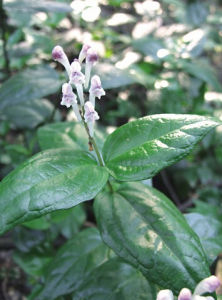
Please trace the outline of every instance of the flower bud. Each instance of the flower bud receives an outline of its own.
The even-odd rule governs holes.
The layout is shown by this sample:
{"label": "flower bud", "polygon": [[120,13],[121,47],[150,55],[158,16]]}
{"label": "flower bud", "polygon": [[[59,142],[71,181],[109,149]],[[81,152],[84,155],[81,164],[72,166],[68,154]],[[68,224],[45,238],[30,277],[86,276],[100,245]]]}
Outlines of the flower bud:
{"label": "flower bud", "polygon": [[96,52],[91,48],[89,48],[88,52],[87,50],[86,58],[85,75],[85,88],[87,88],[89,83],[90,77],[92,66],[96,65],[95,64],[98,60],[98,56]]}
{"label": "flower bud", "polygon": [[157,299],[155,300],[173,300],[174,298],[173,294],[171,290],[163,290],[159,291],[159,292],[157,296]]}
{"label": "flower bud", "polygon": [[194,293],[194,295],[201,295],[205,293],[211,293],[215,291],[220,285],[221,284],[219,280],[216,276],[211,276],[207,278],[206,278],[199,283],[196,287]]}
{"label": "flower bud", "polygon": [[86,44],[84,45],[83,46],[80,52],[79,57],[79,61],[81,64],[86,57],[87,53],[87,51],[92,47],[90,46]]}
{"label": "flower bud", "polygon": [[192,300],[192,295],[190,290],[186,288],[183,288],[180,292],[179,297],[178,295],[178,300]]}
{"label": "flower bud", "polygon": [[54,47],[52,51],[52,58],[56,61],[57,61],[62,64],[65,68],[69,76],[70,74],[70,64],[68,59],[62,47],[57,45],[57,46]]}
{"label": "flower bud", "polygon": [[96,97],[100,99],[101,97],[101,96],[105,95],[105,92],[103,88],[102,89],[101,81],[99,77],[100,76],[94,75],[91,80],[91,85],[89,90],[90,96],[89,95],[90,101],[93,105],[94,107],[95,105],[95,99]]}

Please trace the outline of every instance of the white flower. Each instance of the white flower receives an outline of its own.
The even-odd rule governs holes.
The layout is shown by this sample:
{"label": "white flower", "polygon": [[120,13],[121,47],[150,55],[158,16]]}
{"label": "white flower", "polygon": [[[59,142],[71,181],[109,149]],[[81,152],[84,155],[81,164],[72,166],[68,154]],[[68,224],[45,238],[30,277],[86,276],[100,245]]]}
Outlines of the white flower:
{"label": "white flower", "polygon": [[[179,297],[178,295],[178,300],[214,300],[214,298],[210,296],[200,296],[206,293],[211,293],[215,291],[221,284],[219,280],[216,276],[211,276],[199,282],[195,289],[193,295],[190,290],[186,288],[183,288],[180,292]],[[158,294],[156,300],[169,300],[173,299],[173,296],[172,291],[168,290],[161,290]]]}
{"label": "white flower", "polygon": [[101,81],[99,77],[100,76],[94,75],[91,80],[91,85],[89,90],[90,96],[89,95],[90,101],[93,105],[94,107],[95,105],[95,99],[96,97],[100,99],[101,97],[101,96],[105,95],[105,92],[103,88],[102,89]]}
{"label": "white flower", "polygon": [[174,299],[173,294],[171,290],[163,290],[159,291],[159,292],[157,296],[157,299],[155,300],[172,300]]}
{"label": "white flower", "polygon": [[209,293],[211,293],[215,291],[220,285],[221,284],[219,280],[216,276],[211,276],[207,278],[206,278],[199,283],[198,284],[195,289],[193,295],[201,295],[208,292]]}
{"label": "white flower", "polygon": [[76,95],[73,93],[71,85],[68,83],[64,83],[62,87],[62,91],[63,95],[62,100],[60,104],[63,105],[64,105],[68,108],[74,104],[76,103],[77,104],[76,98],[77,99]]}
{"label": "white flower", "polygon": [[62,47],[57,45],[57,46],[54,47],[52,51],[52,58],[56,61],[57,61],[62,64],[65,68],[69,76],[71,71],[71,70],[69,61]]}
{"label": "white flower", "polygon": [[62,100],[60,104],[63,105],[65,105],[68,109],[71,105],[73,109],[78,121],[81,121],[82,119],[80,115],[77,103],[77,96],[73,93],[71,85],[68,83],[64,83],[62,87],[62,91],[63,95]]}
{"label": "white flower", "polygon": [[98,60],[98,56],[96,52],[91,48],[89,48],[86,55],[86,59],[85,74],[85,88],[89,87],[88,86],[91,72],[92,66],[96,65],[95,64]]}
{"label": "white flower", "polygon": [[82,85],[83,85],[85,81],[85,77],[83,73],[81,71],[81,66],[78,59],[76,59],[72,62],[71,66],[70,81],[70,83],[75,85],[77,90],[77,91],[80,101],[82,107],[84,104],[83,88]]}
{"label": "white flower", "polygon": [[86,57],[87,53],[87,52],[91,47],[91,46],[86,44],[84,45],[83,46],[80,52],[79,57],[79,61],[81,64]]}
{"label": "white flower", "polygon": [[93,137],[94,131],[94,122],[99,119],[98,113],[95,111],[94,107],[91,102],[87,101],[84,106],[85,112],[84,116],[85,120],[87,123],[89,130],[90,136]]}

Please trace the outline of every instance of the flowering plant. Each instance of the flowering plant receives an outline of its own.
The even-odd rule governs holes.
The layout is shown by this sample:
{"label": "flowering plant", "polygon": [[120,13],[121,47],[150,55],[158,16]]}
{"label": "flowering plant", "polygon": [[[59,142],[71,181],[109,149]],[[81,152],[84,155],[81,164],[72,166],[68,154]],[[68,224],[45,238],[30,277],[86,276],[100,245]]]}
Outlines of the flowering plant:
{"label": "flowering plant", "polygon": [[[16,225],[39,218],[54,211],[68,209],[88,200],[95,199],[93,208],[99,232],[95,229],[84,230],[64,246],[49,266],[44,284],[38,292],[38,299],[55,299],[67,293],[73,293],[73,299],[84,299],[103,292],[98,282],[107,287],[109,275],[117,281],[127,281],[127,290],[122,284],[109,293],[115,293],[118,299],[135,299],[132,288],[127,279],[131,275],[134,279],[134,284],[141,285],[139,299],[156,299],[156,286],[173,290],[160,292],[157,299],[173,299],[173,293],[179,295],[179,299],[203,299],[199,295],[206,291],[211,292],[216,289],[203,289],[203,282],[194,289],[197,283],[210,275],[207,255],[198,237],[186,221],[184,217],[168,198],[154,188],[144,184],[143,180],[151,178],[162,169],[180,160],[191,152],[197,143],[212,129],[221,123],[216,119],[196,115],[164,114],[147,116],[128,123],[118,128],[106,138],[102,146],[98,146],[94,133],[94,123],[100,118],[95,109],[96,99],[106,95],[98,75],[91,76],[92,69],[98,59],[95,50],[88,45],[84,45],[78,57],[70,64],[66,55],[60,46],[56,46],[52,52],[53,59],[61,63],[67,71],[68,81],[63,84],[61,104],[73,109],[78,123],[82,123],[88,137],[89,149],[83,148],[74,149],[60,144],[57,148],[44,150],[37,154],[13,171],[0,184],[0,200],[2,211],[0,218],[0,232],[4,233]],[[82,72],[84,59],[86,72]],[[70,269],[74,275],[69,279]],[[113,265],[118,272],[113,274]],[[193,296],[189,290],[194,290]],[[184,286],[188,288],[181,291]],[[213,299],[210,295],[207,299]]]}

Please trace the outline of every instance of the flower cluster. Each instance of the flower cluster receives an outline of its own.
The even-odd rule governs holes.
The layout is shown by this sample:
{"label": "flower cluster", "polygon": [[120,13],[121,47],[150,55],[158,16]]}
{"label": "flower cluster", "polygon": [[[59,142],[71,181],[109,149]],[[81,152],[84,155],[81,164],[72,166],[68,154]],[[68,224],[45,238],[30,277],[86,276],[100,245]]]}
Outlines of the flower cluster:
{"label": "flower cluster", "polygon": [[[206,278],[199,283],[198,284],[195,289],[193,295],[190,290],[186,288],[183,288],[180,292],[178,298],[178,300],[214,300],[214,298],[210,296],[200,296],[206,293],[211,293],[215,291],[220,285],[221,284],[219,280],[216,276],[211,276],[207,278]],[[156,300],[174,300],[174,298],[173,294],[171,290],[161,290],[158,294]]]}
{"label": "flower cluster", "polygon": [[[78,103],[77,98],[82,109],[80,110],[84,112],[84,119],[88,126],[90,135],[92,138],[93,132],[94,122],[99,119],[98,113],[95,110],[95,99],[98,98],[99,99],[106,94],[102,87],[100,78],[96,75],[92,76],[89,91],[89,100],[85,102],[84,92],[84,88],[87,89],[89,85],[92,67],[95,65],[98,60],[98,55],[91,46],[87,45],[83,45],[82,49],[80,52],[78,59],[74,59],[74,61],[70,64],[68,59],[62,47],[60,46],[55,46],[52,51],[52,56],[54,60],[62,64],[65,68],[67,72],[69,78],[69,82],[63,84],[62,89],[63,96],[62,98],[61,105],[65,105],[67,108],[72,107],[74,111],[78,121],[82,121],[82,117],[80,112]],[[82,73],[82,64],[85,59],[85,74]],[[76,95],[73,91],[73,87],[75,87],[78,97]]]}

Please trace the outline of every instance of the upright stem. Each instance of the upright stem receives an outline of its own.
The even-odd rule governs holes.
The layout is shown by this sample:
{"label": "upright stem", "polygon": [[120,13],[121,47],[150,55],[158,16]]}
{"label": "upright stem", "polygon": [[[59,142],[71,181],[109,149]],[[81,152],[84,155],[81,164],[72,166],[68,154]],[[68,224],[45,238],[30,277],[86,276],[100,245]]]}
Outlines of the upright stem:
{"label": "upright stem", "polygon": [[[103,160],[103,159],[98,147],[94,138],[90,136],[89,129],[87,123],[85,121],[83,115],[82,117],[83,123],[89,139],[89,143],[92,144],[96,154],[98,161],[100,165],[101,166],[105,166]],[[112,193],[113,191],[113,189],[111,184],[109,180],[107,182],[109,188]],[[83,111],[84,113],[84,109],[82,106]]]}
{"label": "upright stem", "polygon": [[0,0],[0,22],[1,32],[2,30],[1,36],[3,43],[3,53],[5,61],[5,72],[8,74],[6,75],[10,75],[10,63],[8,54],[7,50],[7,46],[6,29],[6,22],[7,16],[3,7],[3,0]]}

